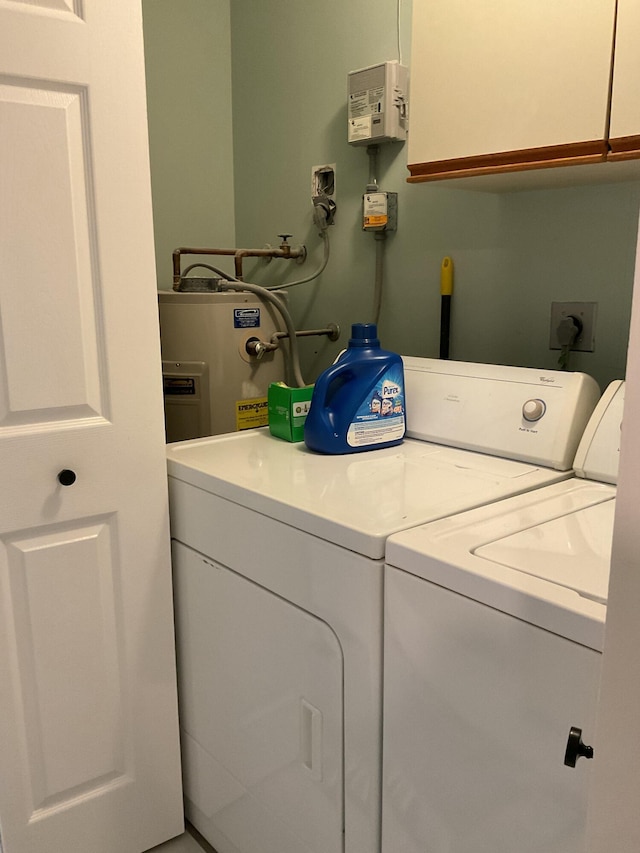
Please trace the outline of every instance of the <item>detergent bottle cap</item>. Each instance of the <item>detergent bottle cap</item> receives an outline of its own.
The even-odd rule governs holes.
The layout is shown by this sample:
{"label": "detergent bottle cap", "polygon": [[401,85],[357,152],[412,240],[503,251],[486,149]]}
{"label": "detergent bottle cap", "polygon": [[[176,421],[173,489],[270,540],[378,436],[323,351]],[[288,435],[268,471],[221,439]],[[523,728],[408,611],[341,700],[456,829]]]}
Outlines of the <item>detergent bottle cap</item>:
{"label": "detergent bottle cap", "polygon": [[352,325],[352,333],[349,342],[349,347],[376,347],[380,346],[380,342],[377,336],[377,326],[373,323],[357,323]]}

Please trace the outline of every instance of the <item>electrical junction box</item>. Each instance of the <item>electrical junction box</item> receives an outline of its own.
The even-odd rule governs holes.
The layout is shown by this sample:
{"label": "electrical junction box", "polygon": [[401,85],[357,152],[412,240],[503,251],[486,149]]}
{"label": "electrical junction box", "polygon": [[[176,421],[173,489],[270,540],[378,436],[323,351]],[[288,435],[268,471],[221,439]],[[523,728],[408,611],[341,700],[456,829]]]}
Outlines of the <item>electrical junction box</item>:
{"label": "electrical junction box", "polygon": [[374,191],[365,193],[363,197],[363,231],[395,231],[397,227],[397,193],[389,192]]}
{"label": "electrical junction box", "polygon": [[348,76],[348,142],[355,145],[366,145],[394,141],[402,141],[406,139],[408,123],[408,68],[395,61],[387,62],[350,72]]}

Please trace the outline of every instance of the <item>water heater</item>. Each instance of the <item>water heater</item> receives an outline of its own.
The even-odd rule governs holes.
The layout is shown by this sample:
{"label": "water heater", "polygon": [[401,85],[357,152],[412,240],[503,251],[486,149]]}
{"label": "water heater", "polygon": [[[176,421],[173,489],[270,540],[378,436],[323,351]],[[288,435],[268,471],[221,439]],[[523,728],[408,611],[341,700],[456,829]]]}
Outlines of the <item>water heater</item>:
{"label": "water heater", "polygon": [[[259,359],[247,353],[246,344],[252,337],[268,342],[284,325],[276,308],[253,293],[245,292],[162,292],[158,293],[161,340],[166,432],[167,441],[172,442],[267,425],[267,393],[270,382],[287,381],[285,361],[281,348],[266,353]],[[284,301],[288,295],[278,294]]]}

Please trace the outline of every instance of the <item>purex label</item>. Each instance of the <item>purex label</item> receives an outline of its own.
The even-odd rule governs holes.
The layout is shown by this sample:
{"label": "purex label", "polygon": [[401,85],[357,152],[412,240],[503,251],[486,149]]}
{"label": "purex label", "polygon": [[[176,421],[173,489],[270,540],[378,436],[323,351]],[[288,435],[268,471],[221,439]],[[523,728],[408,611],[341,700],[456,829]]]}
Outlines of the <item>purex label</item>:
{"label": "purex label", "polygon": [[379,444],[403,438],[405,431],[405,411],[404,388],[402,367],[398,366],[390,369],[372,389],[369,395],[361,404],[347,432],[347,443],[353,447]]}

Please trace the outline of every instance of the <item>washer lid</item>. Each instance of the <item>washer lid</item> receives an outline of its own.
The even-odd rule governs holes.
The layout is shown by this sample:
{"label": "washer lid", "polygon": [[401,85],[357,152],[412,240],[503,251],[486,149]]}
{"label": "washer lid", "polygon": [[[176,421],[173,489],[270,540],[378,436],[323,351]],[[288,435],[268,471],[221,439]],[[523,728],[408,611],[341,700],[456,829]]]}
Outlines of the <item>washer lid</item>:
{"label": "washer lid", "polygon": [[614,484],[617,483],[620,449],[620,437],[624,406],[624,396],[625,384],[623,380],[613,380],[606,389],[588,423],[577,450],[573,466],[577,476],[587,479]]}
{"label": "washer lid", "polygon": [[586,598],[606,604],[607,600],[615,503],[614,499],[603,503],[580,509],[542,524],[527,529],[475,549],[474,553],[480,557],[509,568],[541,578],[573,590]]}
{"label": "washer lid", "polygon": [[[405,531],[389,538],[387,545],[387,563],[393,567],[597,650],[603,649],[606,591],[609,573],[608,553],[612,536],[613,508],[616,491],[614,486],[573,478]],[[560,544],[560,536],[570,536],[564,547]],[[587,524],[593,524],[599,532],[594,534]],[[560,554],[556,561],[553,548]]]}

